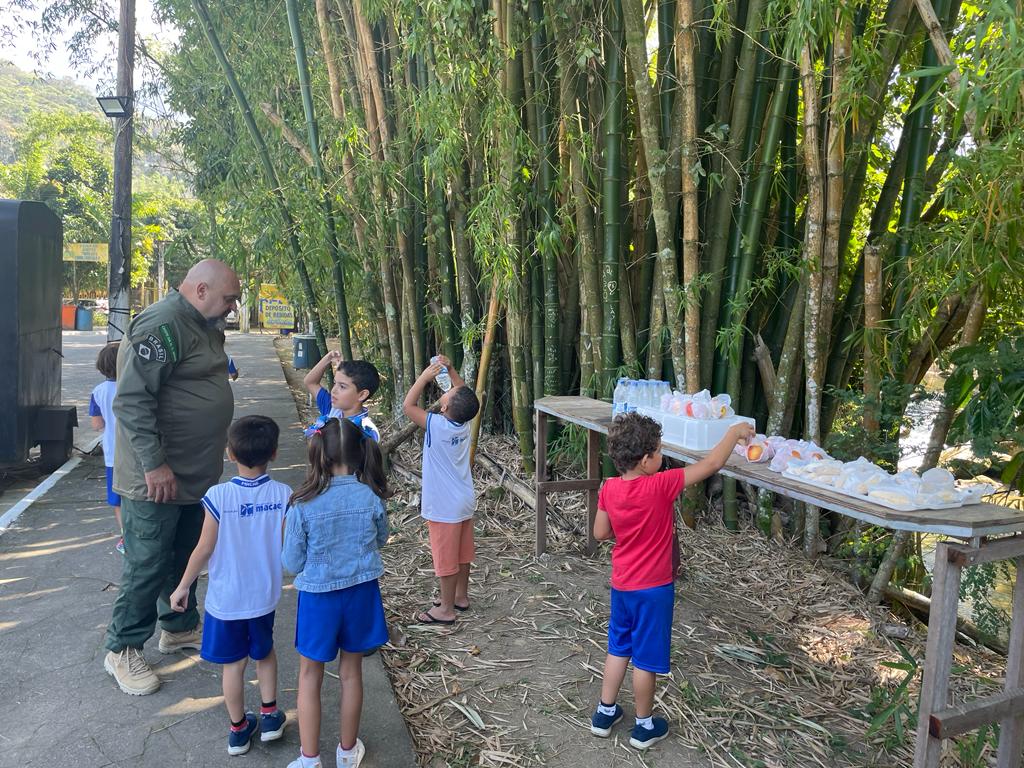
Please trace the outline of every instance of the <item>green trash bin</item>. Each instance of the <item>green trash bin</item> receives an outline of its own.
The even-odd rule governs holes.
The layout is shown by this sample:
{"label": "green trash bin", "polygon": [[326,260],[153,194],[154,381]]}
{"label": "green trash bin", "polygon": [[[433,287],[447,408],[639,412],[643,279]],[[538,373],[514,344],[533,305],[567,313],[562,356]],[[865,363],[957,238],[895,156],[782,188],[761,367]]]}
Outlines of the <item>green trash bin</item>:
{"label": "green trash bin", "polygon": [[296,369],[307,369],[312,368],[315,363],[314,359],[317,349],[315,336],[299,334],[293,336],[293,367]]}
{"label": "green trash bin", "polygon": [[75,330],[84,331],[89,331],[93,330],[93,311],[84,307],[79,306],[76,310],[75,317]]}

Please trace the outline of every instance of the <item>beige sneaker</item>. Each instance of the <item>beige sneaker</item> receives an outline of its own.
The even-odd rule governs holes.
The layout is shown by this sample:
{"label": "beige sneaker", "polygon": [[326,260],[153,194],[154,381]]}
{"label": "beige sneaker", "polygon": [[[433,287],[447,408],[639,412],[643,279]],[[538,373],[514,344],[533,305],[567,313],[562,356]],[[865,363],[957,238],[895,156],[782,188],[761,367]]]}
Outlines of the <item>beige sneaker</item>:
{"label": "beige sneaker", "polygon": [[168,654],[187,649],[200,650],[202,641],[202,632],[201,623],[194,628],[185,632],[173,633],[162,629],[158,644],[158,649],[161,653]]}
{"label": "beige sneaker", "polygon": [[124,693],[132,695],[147,695],[153,693],[159,689],[161,684],[160,679],[146,661],[140,649],[127,647],[119,652],[109,651],[104,660],[104,667],[107,672],[114,677],[119,687]]}

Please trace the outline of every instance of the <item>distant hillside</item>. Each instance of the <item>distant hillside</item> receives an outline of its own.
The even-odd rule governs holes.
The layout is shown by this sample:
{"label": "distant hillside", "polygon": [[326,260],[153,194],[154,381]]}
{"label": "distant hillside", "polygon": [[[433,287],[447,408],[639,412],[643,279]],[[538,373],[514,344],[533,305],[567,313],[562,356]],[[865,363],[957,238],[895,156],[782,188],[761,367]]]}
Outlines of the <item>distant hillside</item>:
{"label": "distant hillside", "polygon": [[68,109],[74,111],[88,111],[101,115],[94,96],[89,90],[69,79],[42,79],[30,73],[25,72],[7,62],[0,62],[0,163],[10,162],[13,158],[13,148],[15,139],[31,112],[35,110],[47,110]]}

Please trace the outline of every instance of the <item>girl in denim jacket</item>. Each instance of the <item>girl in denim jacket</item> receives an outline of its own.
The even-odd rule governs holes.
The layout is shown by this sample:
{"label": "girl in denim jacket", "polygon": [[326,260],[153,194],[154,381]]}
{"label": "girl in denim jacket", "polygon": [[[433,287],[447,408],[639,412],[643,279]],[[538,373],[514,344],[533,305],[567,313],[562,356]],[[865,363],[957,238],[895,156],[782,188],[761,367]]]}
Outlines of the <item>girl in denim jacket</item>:
{"label": "girl in denim jacket", "polygon": [[389,641],[378,581],[384,570],[378,548],[387,541],[388,528],[383,500],[389,496],[379,446],[350,421],[331,418],[311,435],[308,448],[309,466],[306,481],[293,495],[286,516],[282,563],[295,576],[294,585],[299,592],[295,644],[300,656],[298,707],[301,754],[288,768],[320,768],[319,745],[321,710],[321,691],[325,663],[332,662],[340,650],[341,730],[337,753],[337,766],[358,766],[366,751],[358,737],[363,695],[362,664],[363,654]]}

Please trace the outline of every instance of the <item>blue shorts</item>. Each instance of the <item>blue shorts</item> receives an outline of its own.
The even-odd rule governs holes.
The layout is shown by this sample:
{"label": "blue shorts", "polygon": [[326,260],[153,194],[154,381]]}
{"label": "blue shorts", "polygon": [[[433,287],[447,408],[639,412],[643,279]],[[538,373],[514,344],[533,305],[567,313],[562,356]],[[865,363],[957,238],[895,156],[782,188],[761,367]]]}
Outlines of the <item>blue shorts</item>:
{"label": "blue shorts", "polygon": [[674,602],[674,585],[670,583],[659,587],[630,591],[611,590],[611,610],[608,635],[608,654],[627,658],[631,657],[635,668],[658,674],[664,674],[670,672],[670,649]]}
{"label": "blue shorts", "polygon": [[326,663],[334,660],[340,650],[349,653],[364,653],[388,642],[389,637],[378,583],[375,579],[343,589],[322,593],[299,591],[295,641],[295,646],[299,654],[312,660]]}
{"label": "blue shorts", "polygon": [[121,507],[121,498],[119,494],[115,493],[112,487],[113,467],[108,466],[106,469],[106,480],[107,500],[109,505],[113,507]]}
{"label": "blue shorts", "polygon": [[267,657],[273,649],[273,631],[275,611],[265,615],[249,619],[223,620],[206,613],[204,622],[200,655],[203,660],[213,663],[228,664],[236,662],[248,657],[258,661]]}

